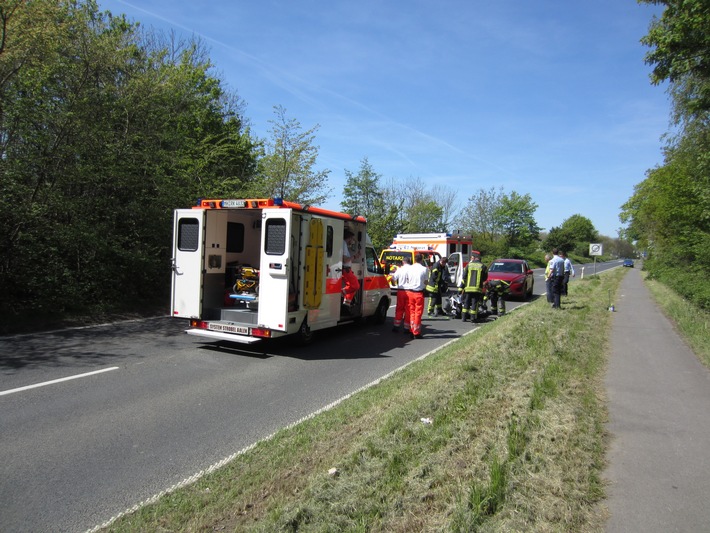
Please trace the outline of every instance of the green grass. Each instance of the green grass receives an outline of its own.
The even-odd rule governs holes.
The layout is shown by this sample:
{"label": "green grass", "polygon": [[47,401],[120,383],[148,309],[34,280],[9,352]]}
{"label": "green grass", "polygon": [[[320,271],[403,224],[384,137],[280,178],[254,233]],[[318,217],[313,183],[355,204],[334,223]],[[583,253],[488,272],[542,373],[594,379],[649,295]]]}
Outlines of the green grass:
{"label": "green grass", "polygon": [[704,365],[710,368],[710,319],[710,314],[683,298],[675,291],[662,283],[646,278],[645,281],[656,302],[666,315],[675,325],[680,333]]}
{"label": "green grass", "polygon": [[570,285],[570,297],[563,299],[563,311],[550,309],[542,298],[472,333],[321,414],[282,431],[194,483],[169,494],[110,525],[109,531],[401,532],[422,531],[601,531],[604,527],[604,423],[606,419],[603,378],[612,313],[607,312],[609,291],[615,293],[624,271],[618,269],[608,274],[586,278]]}

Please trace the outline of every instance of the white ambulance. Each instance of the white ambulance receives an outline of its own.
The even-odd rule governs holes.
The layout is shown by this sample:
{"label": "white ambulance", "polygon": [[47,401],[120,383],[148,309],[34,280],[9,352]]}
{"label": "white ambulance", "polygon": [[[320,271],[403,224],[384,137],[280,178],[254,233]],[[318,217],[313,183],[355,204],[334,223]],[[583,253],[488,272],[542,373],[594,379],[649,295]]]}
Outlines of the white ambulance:
{"label": "white ambulance", "polygon": [[[201,200],[195,208],[175,210],[172,269],[172,313],[174,317],[189,319],[188,334],[246,344],[287,335],[297,335],[302,342],[310,342],[314,331],[367,317],[378,323],[384,323],[391,300],[388,284],[366,231],[366,219],[359,217],[276,199],[219,199]],[[350,304],[343,304],[343,260],[350,262],[360,286]],[[347,229],[355,235],[350,245],[343,239]]]}
{"label": "white ambulance", "polygon": [[397,234],[389,248],[402,250],[413,249],[425,249],[437,251],[442,257],[448,257],[454,253],[459,252],[466,264],[469,262],[472,249],[472,237],[463,235],[459,233],[445,233],[407,233]]}

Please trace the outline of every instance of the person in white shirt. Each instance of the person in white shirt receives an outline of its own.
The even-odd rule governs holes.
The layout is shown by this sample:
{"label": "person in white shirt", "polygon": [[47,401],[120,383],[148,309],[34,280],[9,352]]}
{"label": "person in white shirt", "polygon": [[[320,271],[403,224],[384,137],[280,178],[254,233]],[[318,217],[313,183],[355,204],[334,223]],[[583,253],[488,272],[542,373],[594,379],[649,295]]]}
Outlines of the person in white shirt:
{"label": "person in white shirt", "polygon": [[422,317],[424,309],[424,293],[428,277],[428,270],[423,264],[423,258],[422,254],[415,254],[415,262],[407,271],[404,277],[403,286],[407,293],[410,324],[410,333],[412,338],[421,339],[423,336],[421,332]]}
{"label": "person in white shirt", "polygon": [[396,307],[394,321],[393,332],[398,332],[401,325],[404,324],[404,332],[410,331],[410,322],[408,304],[407,293],[404,285],[406,278],[407,272],[411,267],[411,259],[405,254],[403,257],[402,263],[392,275],[392,279],[397,287],[397,292]]}

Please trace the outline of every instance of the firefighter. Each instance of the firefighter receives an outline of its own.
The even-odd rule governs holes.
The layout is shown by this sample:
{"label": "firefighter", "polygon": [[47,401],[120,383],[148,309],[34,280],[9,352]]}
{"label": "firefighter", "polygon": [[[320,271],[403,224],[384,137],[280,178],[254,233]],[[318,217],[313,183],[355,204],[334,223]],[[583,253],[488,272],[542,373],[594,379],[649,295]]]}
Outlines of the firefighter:
{"label": "firefighter", "polygon": [[428,316],[445,316],[442,305],[442,295],[448,291],[448,286],[446,279],[448,275],[447,266],[448,259],[443,257],[432,266],[429,274],[428,281],[425,289],[429,295]]}
{"label": "firefighter", "polygon": [[459,290],[463,293],[462,310],[462,321],[465,322],[469,320],[476,322],[479,316],[479,307],[482,302],[483,294],[482,285],[487,280],[488,272],[487,267],[481,263],[480,251],[472,251],[471,256],[471,260],[468,264],[463,273],[463,278],[459,286]]}
{"label": "firefighter", "polygon": [[503,280],[489,280],[484,283],[485,290],[484,303],[489,299],[491,303],[491,315],[499,315],[499,307],[498,303],[500,300],[500,316],[504,315],[506,310],[505,305],[505,296],[509,293],[510,283]]}

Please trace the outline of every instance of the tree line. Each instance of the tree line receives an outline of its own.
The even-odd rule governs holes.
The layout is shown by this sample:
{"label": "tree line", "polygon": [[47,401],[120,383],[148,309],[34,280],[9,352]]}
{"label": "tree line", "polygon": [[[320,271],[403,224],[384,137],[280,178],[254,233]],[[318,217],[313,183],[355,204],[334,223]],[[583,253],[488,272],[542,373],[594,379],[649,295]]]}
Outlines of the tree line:
{"label": "tree line", "polygon": [[[317,125],[306,129],[277,104],[267,139],[253,135],[242,99],[217,76],[202,41],[146,30],[122,16],[100,11],[95,0],[6,0],[0,4],[0,290],[0,323],[6,325],[30,317],[112,312],[153,306],[168,307],[173,210],[205,197],[281,197],[304,204],[321,205],[333,193],[328,183],[330,170],[318,169]],[[342,210],[368,217],[375,246],[386,247],[396,233],[459,231],[473,236],[487,255],[535,256],[556,244],[584,255],[588,241],[600,239],[589,220],[576,214],[541,240],[534,213],[537,206],[529,195],[495,189],[482,190],[459,206],[456,192],[440,186],[429,187],[420,179],[384,180],[364,157],[357,172],[345,170]],[[629,244],[616,240],[611,244],[619,249]]]}
{"label": "tree line", "polygon": [[651,81],[655,84],[668,83],[672,106],[672,130],[667,137],[663,164],[648,171],[645,180],[636,185],[633,196],[622,206],[621,220],[627,224],[626,237],[637,242],[639,247],[647,252],[645,267],[652,276],[677,290],[680,294],[705,309],[710,309],[710,286],[707,281],[710,270],[710,3],[706,0],[638,0],[643,3],[665,6],[661,16],[652,21],[648,33],[641,41],[651,49],[646,56],[646,63],[652,66]]}

